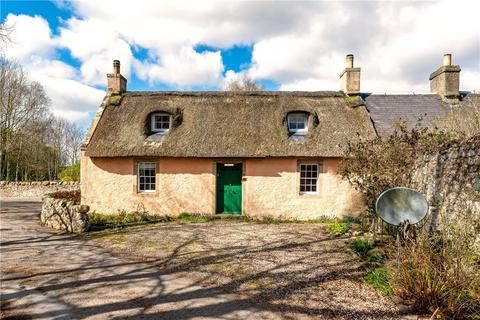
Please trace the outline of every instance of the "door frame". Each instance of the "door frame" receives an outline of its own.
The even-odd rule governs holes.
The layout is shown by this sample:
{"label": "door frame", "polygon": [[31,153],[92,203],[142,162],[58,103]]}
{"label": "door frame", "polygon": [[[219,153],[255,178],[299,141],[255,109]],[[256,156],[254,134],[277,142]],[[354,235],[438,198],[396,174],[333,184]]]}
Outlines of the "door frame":
{"label": "door frame", "polygon": [[245,163],[243,160],[239,159],[223,159],[219,160],[215,160],[213,163],[214,171],[214,189],[215,191],[213,199],[214,209],[214,213],[217,214],[224,214],[219,212],[218,213],[217,203],[218,191],[217,193],[218,187],[218,172],[217,170],[218,164],[241,164],[241,187],[242,191],[241,198],[241,211],[239,215],[243,215],[244,213],[244,200],[245,194],[244,185]]}

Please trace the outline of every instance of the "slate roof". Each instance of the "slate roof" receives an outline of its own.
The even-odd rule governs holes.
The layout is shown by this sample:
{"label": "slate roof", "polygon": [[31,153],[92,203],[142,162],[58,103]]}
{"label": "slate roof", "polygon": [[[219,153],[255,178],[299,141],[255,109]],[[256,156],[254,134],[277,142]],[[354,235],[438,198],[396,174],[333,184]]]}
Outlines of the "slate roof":
{"label": "slate roof", "polygon": [[366,106],[376,130],[379,135],[386,134],[394,130],[392,127],[398,120],[405,121],[409,127],[413,127],[417,126],[424,127],[431,125],[433,120],[446,115],[460,108],[464,107],[464,102],[471,96],[479,96],[471,94],[467,98],[464,93],[462,101],[457,105],[450,105],[444,102],[439,95],[435,94],[388,95],[381,95],[374,94],[363,96]]}
{"label": "slate roof", "polygon": [[[255,92],[126,92],[120,97],[107,97],[102,105],[82,146],[86,156],[95,157],[151,156],[178,157],[315,157],[342,157],[349,142],[376,137],[368,112],[363,105],[355,105],[342,92],[332,91],[310,92],[273,92],[257,91]],[[303,141],[290,141],[286,120],[287,113],[301,110],[310,114],[308,134]],[[171,114],[175,123],[167,135],[161,139],[154,139],[148,131],[148,118],[152,112],[165,112]]]}

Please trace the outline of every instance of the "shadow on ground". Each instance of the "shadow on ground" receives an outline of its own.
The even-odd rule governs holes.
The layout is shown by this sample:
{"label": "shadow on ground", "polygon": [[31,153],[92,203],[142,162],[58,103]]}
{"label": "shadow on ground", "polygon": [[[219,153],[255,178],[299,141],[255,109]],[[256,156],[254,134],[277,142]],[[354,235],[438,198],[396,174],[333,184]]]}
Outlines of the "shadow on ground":
{"label": "shadow on ground", "polygon": [[27,319],[101,319],[105,318],[122,319],[306,319],[398,319],[398,311],[390,301],[360,282],[362,270],[356,258],[341,248],[338,239],[333,239],[313,228],[303,226],[298,230],[289,226],[240,224],[235,226],[236,236],[231,236],[233,230],[222,224],[181,224],[152,226],[124,231],[121,239],[109,237],[89,241],[82,237],[51,233],[37,224],[38,202],[3,201],[1,210],[2,302],[4,317],[15,316],[18,311]]}

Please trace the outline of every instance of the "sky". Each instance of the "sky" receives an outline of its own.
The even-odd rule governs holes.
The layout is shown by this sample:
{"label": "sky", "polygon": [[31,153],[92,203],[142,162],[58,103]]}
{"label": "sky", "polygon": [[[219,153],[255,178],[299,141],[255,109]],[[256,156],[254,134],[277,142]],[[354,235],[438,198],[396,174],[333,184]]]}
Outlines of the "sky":
{"label": "sky", "polygon": [[51,100],[51,108],[56,115],[87,126],[98,108],[106,91],[106,73],[112,72],[112,60],[121,60],[121,72],[128,80],[128,91],[181,90],[221,90],[228,82],[245,74],[256,80],[267,90],[296,90],[315,91],[340,89],[339,75],[345,66],[345,54],[355,54],[355,67],[361,67],[361,91],[376,93],[427,93],[429,89],[428,75],[441,66],[443,54],[451,52],[453,63],[461,66],[461,91],[480,91],[480,1],[395,1],[368,2],[326,1],[169,1],[147,0],[123,1],[110,0],[54,1],[20,1],[0,0],[0,20],[13,28],[12,43],[1,49],[7,57],[18,61],[28,73],[30,78],[43,84]]}

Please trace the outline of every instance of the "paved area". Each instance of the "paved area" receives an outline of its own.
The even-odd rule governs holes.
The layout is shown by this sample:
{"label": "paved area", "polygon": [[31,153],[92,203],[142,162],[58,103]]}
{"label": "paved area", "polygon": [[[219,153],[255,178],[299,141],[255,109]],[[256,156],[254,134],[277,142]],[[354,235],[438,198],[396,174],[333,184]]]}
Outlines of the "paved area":
{"label": "paved area", "polygon": [[283,319],[288,318],[269,310],[265,310],[237,294],[226,294],[223,290],[201,287],[192,280],[171,272],[162,272],[162,266],[155,259],[139,262],[113,255],[108,251],[81,237],[56,233],[38,225],[38,216],[41,204],[37,201],[21,201],[9,200],[1,201],[0,226],[1,295],[2,318],[19,319]]}

